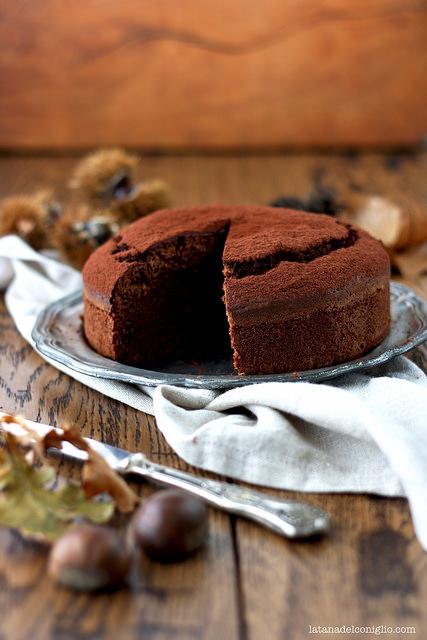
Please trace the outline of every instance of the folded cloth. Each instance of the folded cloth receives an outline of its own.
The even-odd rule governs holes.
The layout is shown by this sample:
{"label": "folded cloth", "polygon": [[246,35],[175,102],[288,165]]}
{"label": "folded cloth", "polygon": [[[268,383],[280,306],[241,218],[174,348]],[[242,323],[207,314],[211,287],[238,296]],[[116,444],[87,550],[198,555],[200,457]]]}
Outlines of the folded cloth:
{"label": "folded cloth", "polygon": [[[188,462],[204,469],[249,482],[271,487],[314,492],[365,492],[389,496],[408,496],[416,531],[422,545],[427,550],[427,382],[425,374],[410,360],[400,357],[368,373],[350,374],[322,384],[301,382],[269,383],[243,387],[224,392],[163,386],[152,388],[100,379],[78,373],[56,362],[51,364],[89,387],[142,411],[155,415],[159,428],[175,451]],[[38,313],[45,305],[81,287],[81,275],[56,259],[34,251],[16,236],[0,237],[0,287],[6,288],[6,303],[20,333],[31,343],[31,331]]]}

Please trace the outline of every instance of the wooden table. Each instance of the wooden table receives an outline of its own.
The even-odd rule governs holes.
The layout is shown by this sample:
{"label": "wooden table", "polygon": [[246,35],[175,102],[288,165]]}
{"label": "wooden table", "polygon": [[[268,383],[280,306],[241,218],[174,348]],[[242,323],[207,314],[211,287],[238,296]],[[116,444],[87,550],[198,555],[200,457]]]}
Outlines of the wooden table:
{"label": "wooden table", "polygon": [[[0,534],[0,640],[18,640],[134,638],[164,639],[265,640],[282,638],[288,640],[315,637],[308,626],[375,625],[415,627],[419,639],[427,636],[427,559],[415,537],[406,500],[359,495],[300,495],[276,491],[278,495],[300,497],[326,509],[332,516],[333,528],[329,537],[311,542],[288,542],[254,525],[211,510],[209,542],[204,552],[184,563],[167,567],[146,562],[132,581],[132,588],[112,594],[77,595],[54,585],[45,574],[45,552],[40,546],[22,539],[18,534],[3,529]],[[314,176],[323,171],[326,184],[353,181],[370,191],[402,189],[414,195],[422,195],[426,184],[427,156],[329,155],[290,154],[253,157],[148,157],[142,163],[141,174],[148,177],[161,176],[171,184],[175,203],[264,203],[283,193],[304,194]],[[125,448],[144,451],[151,459],[186,469],[187,465],[173,453],[156,427],[154,419],[87,388],[45,363],[18,334],[2,301],[0,307],[0,408],[55,425],[67,420],[77,423],[84,433]],[[53,184],[62,198],[66,190],[65,184],[75,157],[4,157],[0,159],[0,196]],[[63,462],[59,472],[72,476],[76,470]],[[331,635],[325,637],[372,637],[365,634]],[[423,285],[421,281],[413,283],[420,291]],[[399,637],[413,637],[413,633],[402,633]],[[145,493],[152,491],[148,486],[140,488]]]}

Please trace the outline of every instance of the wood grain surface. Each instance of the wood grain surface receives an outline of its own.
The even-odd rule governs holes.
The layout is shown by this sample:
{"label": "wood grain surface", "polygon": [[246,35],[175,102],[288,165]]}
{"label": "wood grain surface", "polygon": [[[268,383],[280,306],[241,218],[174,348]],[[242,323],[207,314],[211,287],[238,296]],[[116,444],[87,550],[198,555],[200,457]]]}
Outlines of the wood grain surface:
{"label": "wood grain surface", "polygon": [[[204,552],[182,564],[165,567],[146,561],[136,568],[129,589],[94,596],[78,595],[54,586],[45,574],[46,550],[8,530],[0,530],[0,640],[150,639],[206,640],[299,640],[318,636],[309,633],[309,626],[375,625],[415,627],[417,638],[427,637],[427,557],[415,537],[406,500],[357,495],[309,495],[271,491],[279,495],[303,498],[328,510],[334,526],[329,537],[309,542],[288,542],[256,526],[211,510],[209,541]],[[140,175],[164,177],[173,187],[175,204],[218,202],[264,203],[283,192],[303,195],[320,171],[326,184],[354,181],[371,190],[401,190],[418,197],[426,193],[427,156],[385,156],[370,154],[361,156],[301,155],[250,157],[226,157],[144,158]],[[142,450],[152,459],[184,469],[190,468],[173,453],[156,427],[154,419],[87,388],[45,363],[19,336],[2,300],[0,304],[0,409],[21,414],[33,419],[60,425],[64,420],[76,422],[85,434],[133,450]],[[75,158],[0,158],[0,196],[30,190],[43,184],[54,184],[61,198],[66,193],[65,184]],[[77,470],[68,463],[60,463],[58,471],[65,476],[74,476]],[[366,635],[331,635],[325,637],[374,637]],[[153,491],[149,486],[138,485],[144,495]],[[414,285],[427,292],[422,278]],[[423,351],[417,350],[418,363],[423,363]],[[395,637],[415,637],[407,632]]]}
{"label": "wood grain surface", "polygon": [[0,11],[0,146],[27,149],[122,144],[148,148],[211,148],[415,144],[427,134],[427,43],[427,8],[424,0],[297,0],[180,0],[109,1],[77,0],[70,4],[57,0],[3,0]]}

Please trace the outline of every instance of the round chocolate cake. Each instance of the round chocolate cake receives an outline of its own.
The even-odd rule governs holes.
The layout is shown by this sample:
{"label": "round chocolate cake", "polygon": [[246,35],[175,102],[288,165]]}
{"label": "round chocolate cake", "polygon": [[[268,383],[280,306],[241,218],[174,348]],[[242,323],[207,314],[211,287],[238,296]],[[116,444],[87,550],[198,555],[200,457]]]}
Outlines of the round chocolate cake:
{"label": "round chocolate cake", "polygon": [[296,371],[322,367],[357,358],[377,345],[388,333],[390,321],[389,258],[382,245],[363,231],[327,216],[277,208],[242,206],[209,206],[158,211],[130,225],[91,255],[84,268],[84,331],[89,344],[101,354],[124,363],[150,368],[174,360],[197,361],[208,358],[222,358],[233,355],[234,368],[240,375]]}

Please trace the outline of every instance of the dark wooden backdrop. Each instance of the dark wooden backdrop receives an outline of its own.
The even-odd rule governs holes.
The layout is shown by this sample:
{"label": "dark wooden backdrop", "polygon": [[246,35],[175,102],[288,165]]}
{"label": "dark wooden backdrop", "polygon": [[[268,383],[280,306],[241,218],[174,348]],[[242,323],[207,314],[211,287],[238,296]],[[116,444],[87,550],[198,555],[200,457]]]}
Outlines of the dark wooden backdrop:
{"label": "dark wooden backdrop", "polygon": [[51,149],[117,144],[151,148],[214,148],[355,145],[409,145],[419,142],[427,131],[427,3],[423,0],[260,0],[112,0],[108,2],[96,0],[3,0],[0,5],[0,148]]}

